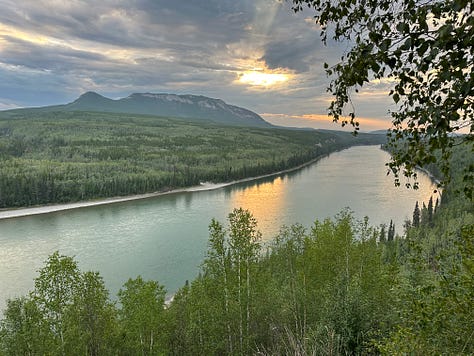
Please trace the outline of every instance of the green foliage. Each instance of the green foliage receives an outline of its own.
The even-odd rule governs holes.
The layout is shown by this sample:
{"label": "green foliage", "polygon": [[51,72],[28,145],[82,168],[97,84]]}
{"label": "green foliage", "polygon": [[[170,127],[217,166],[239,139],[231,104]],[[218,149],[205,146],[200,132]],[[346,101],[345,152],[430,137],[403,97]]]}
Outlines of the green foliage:
{"label": "green foliage", "polygon": [[125,354],[140,355],[160,355],[164,354],[163,345],[163,338],[166,320],[164,314],[165,291],[163,286],[154,281],[144,281],[140,276],[135,279],[129,279],[118,293],[119,301],[122,306],[119,314],[123,330],[123,344],[121,345]]}
{"label": "green foliage", "polygon": [[66,316],[68,308],[73,304],[73,298],[78,292],[78,288],[80,277],[80,272],[75,261],[70,257],[62,256],[57,251],[48,258],[45,266],[39,271],[39,275],[35,280],[35,289],[31,296],[32,299],[38,308],[47,326],[53,337],[54,347],[59,354],[66,355],[66,345],[68,341],[65,334],[66,326]]}
{"label": "green foliage", "polygon": [[474,250],[473,245],[474,223],[463,226],[452,235],[446,237],[453,243],[449,248],[445,248],[434,258],[425,254],[426,249],[420,246],[421,242],[416,242],[411,253],[418,255],[412,261],[411,271],[417,271],[417,277],[414,281],[412,275],[408,274],[403,288],[398,289],[399,308],[402,320],[390,337],[381,345],[380,350],[385,354],[472,354],[474,350],[474,343],[472,339],[472,322],[474,315],[474,275],[473,262]]}
{"label": "green foliage", "polygon": [[5,355],[87,355],[92,356],[110,354],[115,347],[117,328],[115,306],[108,300],[108,293],[101,277],[96,273],[91,272],[81,273],[77,267],[77,263],[70,257],[62,256],[56,251],[48,259],[35,281],[35,288],[28,297],[9,300],[0,327],[0,343]]}
{"label": "green foliage", "polygon": [[84,272],[78,284],[78,292],[74,294],[73,300],[73,304],[68,308],[66,316],[66,338],[73,341],[66,353],[69,355],[81,354],[85,354],[93,356],[112,354],[115,348],[115,344],[118,332],[118,325],[115,306],[110,302],[108,292],[105,287],[102,277],[96,272]]}
{"label": "green foliage", "polygon": [[[392,158],[390,167],[397,177],[401,170],[405,176],[416,176],[415,167],[437,162],[446,182],[450,180],[449,160],[455,140],[453,133],[468,132],[459,141],[472,156],[474,148],[474,68],[472,64],[474,29],[474,11],[472,2],[463,0],[425,2],[380,0],[376,1],[354,0],[335,1],[325,0],[293,0],[294,10],[301,12],[304,4],[315,11],[315,19],[322,29],[321,34],[324,42],[328,42],[328,35],[338,41],[348,41],[350,48],[341,56],[341,61],[333,66],[325,65],[328,75],[335,76],[328,89],[335,97],[329,108],[330,114],[343,125],[352,124],[357,132],[359,128],[354,108],[345,116],[345,109],[351,102],[352,89],[356,91],[374,79],[388,79],[392,84],[390,94],[397,108],[392,113],[393,128],[389,133],[390,142],[398,148]],[[472,166],[464,165],[466,194],[471,198],[473,182]],[[441,150],[441,160],[437,161],[436,150]]]}
{"label": "green foliage", "polygon": [[4,312],[4,317],[0,324],[0,355],[40,355],[49,354],[53,347],[53,336],[46,324],[38,307],[35,302],[30,299],[25,297],[13,299],[7,301],[7,306]]}
{"label": "green foliage", "polygon": [[220,223],[213,221],[210,226],[210,245],[202,276],[178,293],[179,298],[171,303],[170,310],[181,311],[178,328],[181,335],[185,335],[180,344],[173,340],[173,345],[181,350],[193,350],[193,354],[249,354],[258,352],[265,354],[289,354],[297,349],[303,352],[312,350],[318,354],[327,352],[358,353],[368,349],[372,338],[381,339],[388,331],[393,322],[390,287],[393,281],[392,267],[383,263],[383,246],[376,243],[377,231],[362,223],[355,222],[349,212],[343,212],[333,221],[316,222],[309,235],[300,224],[285,228],[269,247],[266,256],[259,253],[256,223],[249,212],[238,209],[229,215],[229,226],[226,230]]}
{"label": "green foliage", "polygon": [[[209,228],[210,232],[209,247],[206,259],[202,267],[203,275],[191,284],[191,291],[187,293],[186,301],[192,310],[189,316],[187,330],[192,335],[190,340],[198,340],[194,353],[199,354],[219,353],[234,354],[248,354],[255,341],[256,327],[258,323],[257,310],[257,303],[259,299],[259,273],[257,261],[260,254],[260,233],[257,229],[256,221],[249,211],[241,209],[235,209],[228,216],[229,226],[226,230],[219,222],[213,220]],[[190,345],[184,345],[179,348],[192,349]],[[183,301],[175,301],[172,305]]]}
{"label": "green foliage", "polygon": [[67,202],[106,197],[146,193],[167,190],[178,187],[197,185],[201,182],[223,182],[271,173],[294,167],[331,152],[355,144],[382,143],[383,135],[367,135],[355,138],[348,133],[333,133],[302,130],[268,129],[221,126],[191,122],[173,118],[155,117],[125,114],[79,112],[36,112],[20,111],[0,113],[0,208]]}
{"label": "green foliage", "polygon": [[[474,306],[473,290],[474,292],[472,263],[474,254],[473,244],[474,230],[474,207],[471,201],[459,191],[452,187],[461,175],[458,168],[451,184],[443,193],[440,205],[429,203],[421,212],[422,217],[418,228],[414,224],[408,228],[405,240],[395,240],[398,247],[398,261],[400,265],[399,284],[394,291],[397,297],[397,309],[400,316],[400,321],[389,337],[379,344],[379,350],[385,354],[472,354],[474,350],[472,339],[472,322]],[[458,161],[467,159],[456,148],[451,161],[452,167],[461,167]],[[435,205],[430,221],[430,205]]]}

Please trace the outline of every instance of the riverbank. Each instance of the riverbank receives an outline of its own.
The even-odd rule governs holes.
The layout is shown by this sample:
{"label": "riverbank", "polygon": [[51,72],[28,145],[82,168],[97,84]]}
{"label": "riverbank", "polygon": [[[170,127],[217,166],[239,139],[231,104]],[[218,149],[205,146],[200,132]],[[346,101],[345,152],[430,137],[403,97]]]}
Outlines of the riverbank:
{"label": "riverbank", "polygon": [[[107,198],[96,200],[71,203],[60,204],[12,209],[0,210],[0,220],[7,219],[18,218],[27,216],[45,214],[75,209],[104,205],[119,203],[136,200],[140,200],[154,198],[165,195],[190,192],[207,191],[218,189],[236,184],[277,176],[295,171],[303,168],[315,163],[327,155],[321,155],[305,163],[289,169],[263,175],[236,180],[228,182],[218,183],[212,183],[206,182],[196,186],[175,189],[150,193],[126,196]],[[343,150],[349,147],[341,149]]]}

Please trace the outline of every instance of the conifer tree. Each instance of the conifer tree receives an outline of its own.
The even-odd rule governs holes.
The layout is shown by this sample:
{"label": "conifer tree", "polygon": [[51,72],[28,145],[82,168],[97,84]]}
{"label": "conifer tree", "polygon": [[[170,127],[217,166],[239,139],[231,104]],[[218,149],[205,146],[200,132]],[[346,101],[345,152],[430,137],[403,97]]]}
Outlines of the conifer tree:
{"label": "conifer tree", "polygon": [[420,225],[421,220],[421,216],[420,207],[419,209],[418,201],[416,201],[415,208],[413,214],[412,226],[417,227],[421,226]]}
{"label": "conifer tree", "polygon": [[429,200],[427,209],[428,213],[427,218],[428,216],[428,224],[431,226],[433,222],[433,212],[434,214],[433,205],[433,197],[431,196]]}
{"label": "conifer tree", "polygon": [[381,224],[381,228],[379,236],[379,241],[382,243],[386,242],[386,229],[385,231],[386,226],[385,224]]}
{"label": "conifer tree", "polygon": [[392,219],[391,221],[390,219],[390,223],[388,233],[388,241],[390,242],[394,240],[395,232],[395,226]]}

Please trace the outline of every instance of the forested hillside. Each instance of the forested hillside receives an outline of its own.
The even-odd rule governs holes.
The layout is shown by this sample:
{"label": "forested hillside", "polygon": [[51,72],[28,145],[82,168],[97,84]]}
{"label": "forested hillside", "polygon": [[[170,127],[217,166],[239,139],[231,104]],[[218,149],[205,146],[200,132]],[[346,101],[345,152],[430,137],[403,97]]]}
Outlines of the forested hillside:
{"label": "forested hillside", "polygon": [[54,253],[39,272],[34,289],[29,295],[9,301],[0,325],[0,354],[9,355],[139,355],[218,355],[343,355],[352,354],[419,355],[436,354],[457,355],[474,353],[473,325],[474,307],[474,205],[463,194],[460,182],[465,164],[471,164],[473,158],[457,147],[451,160],[454,180],[445,190],[441,203],[415,209],[412,221],[407,222],[404,236],[385,235],[379,228],[370,227],[370,220],[356,221],[347,209],[332,219],[316,221],[308,231],[298,224],[281,228],[280,234],[268,245],[262,244],[257,222],[249,211],[234,209],[226,222],[210,221],[208,251],[199,276],[182,287],[169,305],[165,306],[165,289],[156,281],[145,281],[140,276],[127,280],[118,294],[118,303],[112,302],[99,274],[95,272],[81,272],[73,258]]}
{"label": "forested hillside", "polygon": [[382,135],[361,134],[355,137],[348,133],[319,132],[312,130],[290,130],[278,128],[249,128],[225,126],[175,118],[91,112],[45,112],[34,110],[0,112],[0,208],[7,208],[43,204],[68,202],[106,197],[145,193],[195,185],[201,182],[223,182],[270,173],[294,167],[320,156],[354,144],[381,144],[385,139]]}

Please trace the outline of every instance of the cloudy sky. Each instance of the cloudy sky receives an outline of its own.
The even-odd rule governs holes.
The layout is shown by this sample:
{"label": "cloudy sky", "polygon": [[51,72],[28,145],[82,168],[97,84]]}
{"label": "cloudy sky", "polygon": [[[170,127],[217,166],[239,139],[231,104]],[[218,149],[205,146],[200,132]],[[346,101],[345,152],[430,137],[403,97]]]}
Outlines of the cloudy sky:
{"label": "cloudy sky", "polygon": [[[324,72],[323,63],[334,64],[347,48],[347,44],[330,43],[326,48],[322,43],[310,9],[295,15],[291,9],[291,2],[272,0],[65,0],[0,0],[0,110],[18,107],[39,106],[71,102],[86,91],[94,91],[111,98],[121,98],[135,92],[194,94],[210,96],[255,111],[271,122],[279,125],[339,129],[326,115],[331,96],[325,91],[329,81]],[[364,131],[390,127],[388,111],[392,108],[387,96],[389,89],[386,84],[373,82],[352,100]]]}

